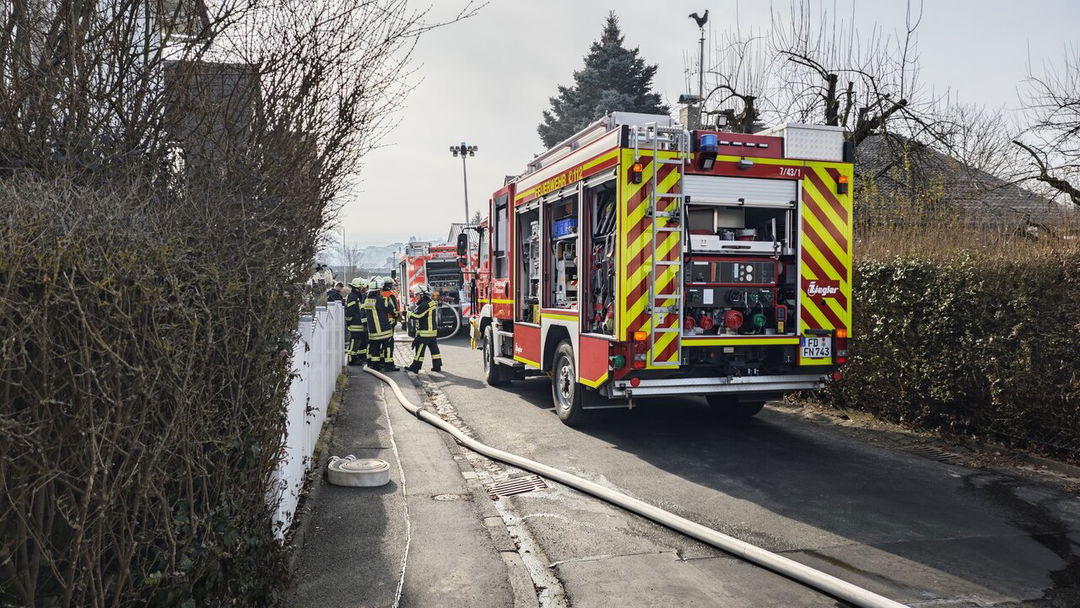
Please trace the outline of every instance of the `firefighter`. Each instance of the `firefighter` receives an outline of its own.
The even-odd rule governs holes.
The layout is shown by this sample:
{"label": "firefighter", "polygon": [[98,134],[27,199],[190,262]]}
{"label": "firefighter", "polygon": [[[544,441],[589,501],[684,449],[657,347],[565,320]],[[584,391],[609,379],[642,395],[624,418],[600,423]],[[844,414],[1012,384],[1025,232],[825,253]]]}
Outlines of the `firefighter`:
{"label": "firefighter", "polygon": [[387,279],[392,282],[391,292],[393,292],[391,296],[396,319],[394,321],[401,321],[401,314],[406,312],[405,317],[407,320],[407,310],[404,310],[401,306],[399,296],[400,291],[399,284],[396,279],[391,278]]}
{"label": "firefighter", "polygon": [[369,334],[369,341],[380,341],[379,358],[380,371],[398,371],[399,369],[394,363],[394,325],[397,319],[396,299],[392,290],[394,281],[385,277],[382,282],[382,287],[375,297],[373,314],[374,324],[377,330],[375,334]]}
{"label": "firefighter", "polygon": [[365,365],[367,358],[367,334],[364,313],[362,306],[367,288],[366,282],[360,278],[355,278],[350,283],[350,292],[345,302],[345,311],[346,327],[349,333],[350,341],[346,352],[349,365]]}
{"label": "firefighter", "polygon": [[438,294],[433,295],[427,285],[419,285],[414,288],[414,293],[417,299],[413,309],[409,311],[409,318],[415,320],[415,336],[412,344],[413,348],[413,362],[406,370],[417,374],[422,368],[425,355],[425,349],[430,349],[432,357],[432,372],[441,372],[442,361],[437,339],[437,331],[435,322]]}
{"label": "firefighter", "polygon": [[375,300],[377,296],[379,286],[376,278],[371,278],[367,285],[366,295],[362,305],[363,315],[367,337],[367,360],[369,368],[380,370],[382,365],[382,341],[376,340],[375,335],[381,329],[376,325],[375,310]]}

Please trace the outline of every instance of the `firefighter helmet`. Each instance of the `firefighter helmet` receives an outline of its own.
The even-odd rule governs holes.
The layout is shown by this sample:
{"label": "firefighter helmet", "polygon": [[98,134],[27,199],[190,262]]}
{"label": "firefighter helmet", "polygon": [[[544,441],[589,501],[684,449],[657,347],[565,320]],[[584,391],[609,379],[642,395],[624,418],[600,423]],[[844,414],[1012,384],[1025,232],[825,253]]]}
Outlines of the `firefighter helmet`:
{"label": "firefighter helmet", "polygon": [[359,277],[355,277],[350,283],[351,286],[358,289],[362,289],[367,286],[367,282],[363,279]]}
{"label": "firefighter helmet", "polygon": [[379,285],[378,280],[377,278],[372,278],[369,282],[368,286],[370,290],[375,290],[379,289]]}

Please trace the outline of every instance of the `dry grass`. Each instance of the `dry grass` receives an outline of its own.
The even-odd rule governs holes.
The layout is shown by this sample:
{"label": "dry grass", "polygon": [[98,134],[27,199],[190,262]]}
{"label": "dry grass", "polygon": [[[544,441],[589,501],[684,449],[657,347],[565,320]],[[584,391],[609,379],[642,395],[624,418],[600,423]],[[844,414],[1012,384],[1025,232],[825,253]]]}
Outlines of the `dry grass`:
{"label": "dry grass", "polygon": [[1025,258],[1029,256],[1064,255],[1080,251],[1080,218],[1054,226],[1047,226],[1026,230],[1017,224],[976,222],[948,210],[924,211],[905,217],[895,217],[872,223],[865,221],[856,226],[854,253],[856,260],[883,260],[901,257],[910,257],[943,262],[954,259],[962,254],[981,259],[998,260]]}

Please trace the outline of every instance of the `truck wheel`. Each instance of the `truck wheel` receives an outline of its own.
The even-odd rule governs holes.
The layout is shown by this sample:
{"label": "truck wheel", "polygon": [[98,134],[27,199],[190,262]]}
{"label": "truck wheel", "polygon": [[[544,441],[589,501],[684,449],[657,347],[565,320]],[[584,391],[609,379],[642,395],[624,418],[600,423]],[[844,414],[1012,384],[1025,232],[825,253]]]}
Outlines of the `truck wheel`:
{"label": "truck wheel", "polygon": [[726,422],[739,422],[748,420],[752,418],[764,408],[765,400],[740,401],[732,396],[719,394],[712,395],[706,395],[706,399],[714,415],[719,419]]}
{"label": "truck wheel", "polygon": [[562,341],[556,349],[551,375],[553,402],[557,414],[564,424],[571,426],[575,426],[583,422],[585,414],[582,407],[582,397],[583,387],[579,384],[574,361],[574,354],[571,344],[567,341]]}
{"label": "truck wheel", "polygon": [[494,387],[503,385],[507,382],[505,373],[501,366],[495,361],[494,342],[494,330],[491,324],[485,330],[483,344],[483,365],[487,384]]}

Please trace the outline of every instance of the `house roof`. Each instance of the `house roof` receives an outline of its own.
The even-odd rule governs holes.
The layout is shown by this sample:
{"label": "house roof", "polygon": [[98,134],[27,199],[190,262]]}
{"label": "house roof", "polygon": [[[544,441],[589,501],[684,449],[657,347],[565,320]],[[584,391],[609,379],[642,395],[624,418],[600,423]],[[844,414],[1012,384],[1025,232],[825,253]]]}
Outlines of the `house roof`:
{"label": "house roof", "polygon": [[856,151],[855,173],[863,196],[881,195],[912,200],[919,198],[942,204],[974,223],[1060,225],[1071,219],[1074,223],[1078,215],[1075,210],[1053,202],[1036,193],[965,164],[957,159],[909,139],[893,134],[871,135],[859,144]]}

